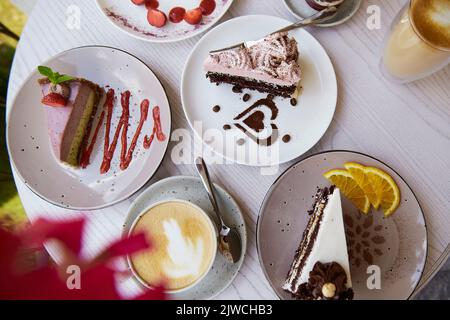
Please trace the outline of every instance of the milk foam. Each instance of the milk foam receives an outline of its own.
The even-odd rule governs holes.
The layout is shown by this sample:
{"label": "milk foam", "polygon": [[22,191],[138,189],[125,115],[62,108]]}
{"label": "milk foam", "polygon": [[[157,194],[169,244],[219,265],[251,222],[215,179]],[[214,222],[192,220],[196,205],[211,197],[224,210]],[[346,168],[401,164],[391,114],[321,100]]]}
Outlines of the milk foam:
{"label": "milk foam", "polygon": [[190,204],[177,201],[172,201],[160,204],[150,209],[140,217],[133,229],[133,233],[145,232],[152,244],[151,249],[139,252],[131,257],[132,269],[142,282],[151,286],[163,284],[167,290],[180,290],[188,287],[204,276],[209,270],[216,254],[217,246],[217,241],[215,229],[208,217],[198,209]]}
{"label": "milk foam", "polygon": [[430,13],[430,18],[436,23],[444,27],[450,27],[450,4],[448,4],[444,5],[442,2],[441,4],[437,4],[433,11],[431,12]]}
{"label": "milk foam", "polygon": [[411,9],[412,20],[417,30],[421,35],[424,38],[431,44],[440,48],[445,48],[450,51],[450,1],[446,0],[414,0]]}
{"label": "milk foam", "polygon": [[165,262],[165,271],[167,275],[173,278],[181,278],[189,276],[200,276],[201,272],[201,268],[204,251],[204,243],[202,239],[198,237],[194,239],[184,236],[178,222],[174,219],[164,220],[162,224],[163,224],[164,231],[168,241],[167,249],[167,254],[171,261]]}

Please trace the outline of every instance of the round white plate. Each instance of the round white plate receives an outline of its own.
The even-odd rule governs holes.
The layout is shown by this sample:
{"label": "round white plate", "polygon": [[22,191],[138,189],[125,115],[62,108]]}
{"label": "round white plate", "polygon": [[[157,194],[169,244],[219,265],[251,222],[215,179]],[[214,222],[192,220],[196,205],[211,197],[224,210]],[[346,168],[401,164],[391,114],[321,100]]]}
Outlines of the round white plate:
{"label": "round white plate", "polygon": [[[205,278],[189,290],[171,295],[170,299],[195,300],[211,299],[227,288],[232,282],[236,276],[242,265],[245,257],[247,244],[247,231],[243,215],[238,205],[232,197],[227,191],[215,184],[218,203],[227,225],[236,228],[240,235],[242,244],[242,254],[240,259],[236,264],[229,263],[223,255],[218,251],[212,268],[208,273]],[[144,191],[133,203],[130,209],[125,222],[123,231],[123,235],[128,235],[131,227],[136,218],[142,214],[145,209],[158,202],[176,199],[192,202],[200,207],[210,216],[212,220],[218,223],[211,204],[206,192],[200,179],[195,177],[191,177],[175,176],[157,182]],[[140,287],[142,285],[133,276],[123,285],[132,285]]]}
{"label": "round white plate", "polygon": [[[201,23],[197,25],[191,25],[183,21],[177,24],[171,23],[168,19],[166,25],[161,28],[153,27],[147,20],[147,11],[144,5],[139,6],[135,5],[129,0],[96,0],[98,7],[113,25],[133,37],[146,41],[164,43],[173,42],[187,39],[195,36],[205,31],[215,24],[227,11],[234,0],[216,0],[216,9],[210,16],[203,16]],[[186,10],[197,8],[202,0],[160,0],[158,9],[166,13],[167,17],[171,9],[178,6],[184,7]]]}
{"label": "round white plate", "polygon": [[[241,94],[232,93],[232,85],[222,84],[217,86],[206,79],[203,63],[211,50],[221,48],[247,40],[255,40],[289,24],[288,20],[270,16],[254,15],[236,18],[223,23],[212,30],[201,39],[193,50],[186,63],[182,78],[181,95],[184,111],[191,126],[198,137],[214,151],[230,161],[242,164],[260,166],[284,163],[300,156],[306,152],[319,141],[331,123],[336,108],[337,96],[337,82],[333,66],[325,50],[315,38],[304,29],[294,30],[289,33],[297,40],[300,53],[300,63],[303,70],[302,91],[296,107],[291,106],[289,99],[277,97],[274,100],[279,110],[278,116],[272,123],[279,128],[279,138],[270,146],[260,146],[235,126],[232,130],[223,131],[223,126],[227,124],[232,125],[234,118],[258,100],[268,95],[245,89],[252,97],[248,102],[244,102]],[[280,140],[285,135],[291,135],[291,141],[287,144]],[[218,113],[211,111],[216,104],[222,108]],[[264,121],[266,128],[272,126],[267,116]]]}
{"label": "round white plate", "polygon": [[[103,146],[105,131],[105,124],[101,129],[91,157],[91,165],[86,169],[74,169],[64,165],[54,156],[47,130],[47,122],[44,109],[40,102],[41,98],[41,89],[36,80],[43,77],[35,71],[28,77],[15,99],[7,123],[7,139],[10,158],[19,176],[30,189],[45,200],[61,207],[79,210],[92,210],[102,208],[124,200],[140,189],[155,173],[163,159],[167,148],[171,129],[171,115],[169,103],[162,85],[150,69],[141,61],[135,57],[118,49],[97,46],[76,48],[59,54],[43,64],[49,66],[58,72],[88,79],[104,87],[108,85],[115,90],[117,100],[113,112],[110,136],[113,135],[122,111],[120,104],[120,93],[129,89],[132,94],[130,101],[130,126],[128,132],[128,147],[139,122],[141,101],[146,98],[150,100],[149,116],[144,126],[135,150],[132,163],[126,171],[121,171],[119,167],[121,146],[119,141],[109,173],[100,175],[100,167],[103,157]],[[159,142],[156,138],[149,150],[145,150],[142,146],[144,135],[151,134],[153,127],[153,120],[151,111],[156,104],[160,107],[162,127],[166,137],[165,142]],[[101,106],[96,117],[100,115]]]}
{"label": "round white plate", "polygon": [[[384,218],[383,213],[374,211],[363,216],[350,201],[342,196],[342,202],[350,263],[350,268],[354,292],[356,300],[377,299],[408,299],[414,291],[421,278],[424,269],[427,253],[427,234],[425,218],[416,196],[403,178],[391,168],[379,160],[363,154],[349,151],[330,151],[310,156],[291,167],[276,180],[268,192],[261,207],[257,229],[257,246],[261,265],[270,284],[280,299],[292,299],[291,295],[281,289],[290,268],[309,218],[307,212],[313,204],[313,198],[317,187],[330,186],[329,182],[322,175],[330,169],[343,168],[344,163],[349,161],[377,167],[391,175],[398,185],[401,193],[401,203],[396,212],[388,218]],[[380,289],[368,289],[367,282],[373,271],[367,272],[369,265],[377,265],[380,269]]]}

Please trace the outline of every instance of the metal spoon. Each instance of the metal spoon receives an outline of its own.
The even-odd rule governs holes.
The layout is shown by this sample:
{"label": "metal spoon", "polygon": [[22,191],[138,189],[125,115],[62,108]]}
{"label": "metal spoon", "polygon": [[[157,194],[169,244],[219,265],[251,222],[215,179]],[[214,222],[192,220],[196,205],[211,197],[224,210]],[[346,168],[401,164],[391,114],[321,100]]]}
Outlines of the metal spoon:
{"label": "metal spoon", "polygon": [[219,236],[219,250],[230,262],[235,263],[240,260],[242,248],[240,236],[237,230],[233,228],[228,227],[224,222],[219,208],[216,200],[215,191],[210,179],[209,173],[203,158],[199,157],[196,161],[196,168],[201,178],[203,184],[207,192],[215,213],[220,223]]}

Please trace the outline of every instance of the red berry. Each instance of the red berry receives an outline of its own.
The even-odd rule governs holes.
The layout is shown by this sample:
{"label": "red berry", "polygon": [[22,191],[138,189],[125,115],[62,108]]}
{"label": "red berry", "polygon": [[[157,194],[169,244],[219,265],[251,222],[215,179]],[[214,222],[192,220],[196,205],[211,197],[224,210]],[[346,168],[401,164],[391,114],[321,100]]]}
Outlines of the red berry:
{"label": "red berry", "polygon": [[186,13],[184,19],[186,22],[192,25],[196,25],[201,22],[202,16],[202,12],[200,8],[196,8],[191,10],[186,11]]}
{"label": "red berry", "polygon": [[134,3],[136,5],[140,5],[144,4],[146,0],[131,0],[133,4]]}
{"label": "red berry", "polygon": [[42,98],[41,103],[42,103],[49,106],[56,107],[62,107],[66,106],[67,102],[65,98],[61,95],[53,92],[46,95]]}
{"label": "red berry", "polygon": [[167,18],[165,14],[161,11],[157,9],[150,9],[149,11],[148,9],[147,19],[149,23],[153,26],[160,28],[164,26],[166,24],[167,20]]}
{"label": "red berry", "polygon": [[159,2],[156,0],[145,0],[145,7],[148,9],[157,9],[159,6]]}
{"label": "red berry", "polygon": [[169,20],[173,23],[178,23],[182,21],[184,19],[186,11],[184,8],[180,7],[175,7],[171,9],[169,15]]}
{"label": "red berry", "polygon": [[203,15],[207,16],[213,13],[216,7],[216,3],[215,0],[202,0],[199,7],[201,10]]}

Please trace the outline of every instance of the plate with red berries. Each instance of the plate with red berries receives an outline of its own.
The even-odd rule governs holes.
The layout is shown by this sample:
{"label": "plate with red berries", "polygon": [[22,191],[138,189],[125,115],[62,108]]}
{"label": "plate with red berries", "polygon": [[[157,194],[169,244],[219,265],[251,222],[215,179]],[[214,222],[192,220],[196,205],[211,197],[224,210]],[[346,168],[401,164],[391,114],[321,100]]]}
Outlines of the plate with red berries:
{"label": "plate with red berries", "polygon": [[110,22],[121,30],[134,37],[145,41],[165,43],[184,40],[197,35],[205,31],[215,24],[226,12],[232,4],[233,0],[97,0],[97,5]]}

